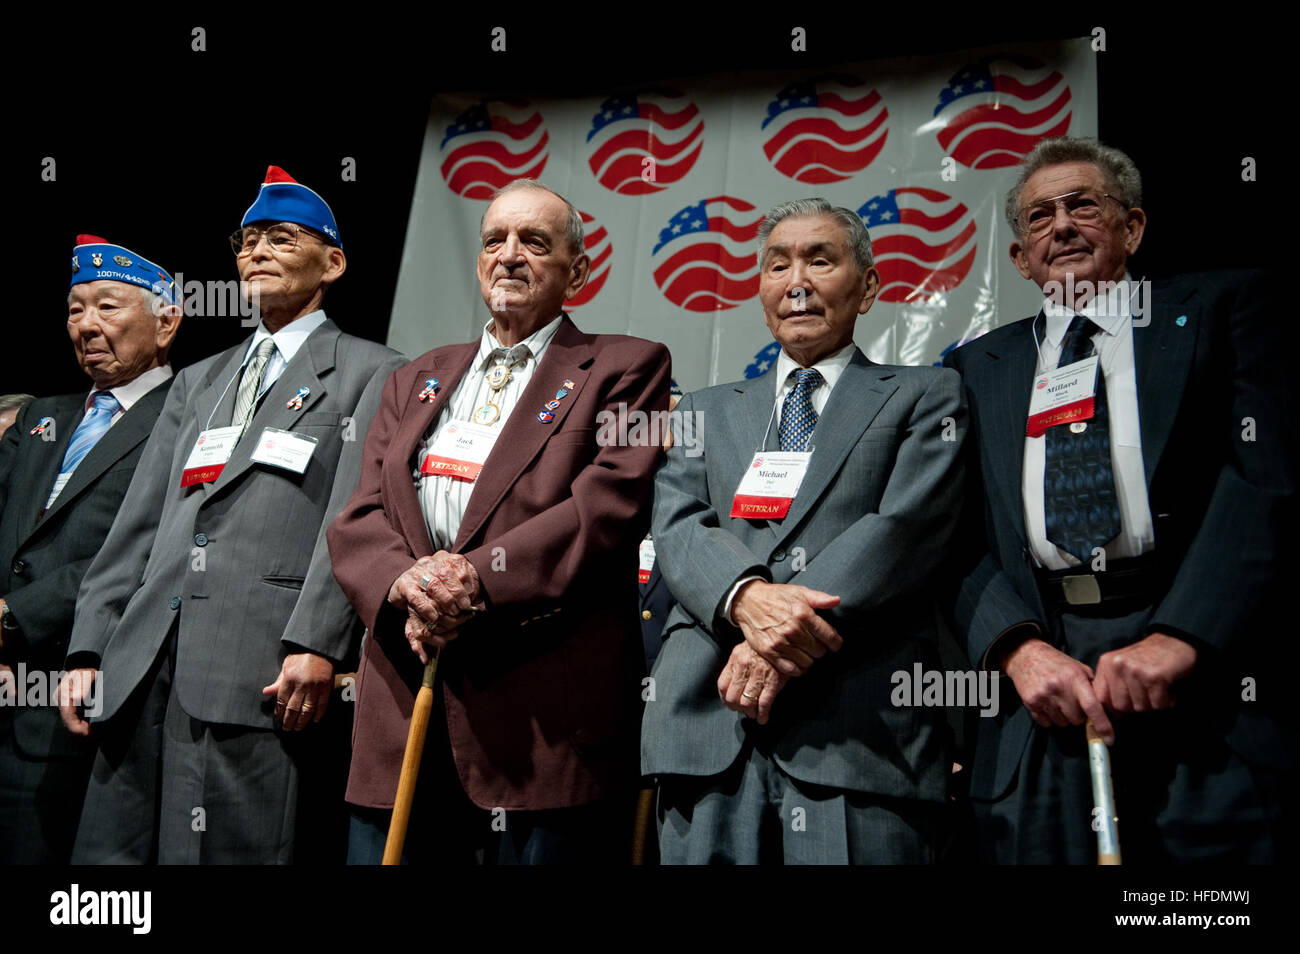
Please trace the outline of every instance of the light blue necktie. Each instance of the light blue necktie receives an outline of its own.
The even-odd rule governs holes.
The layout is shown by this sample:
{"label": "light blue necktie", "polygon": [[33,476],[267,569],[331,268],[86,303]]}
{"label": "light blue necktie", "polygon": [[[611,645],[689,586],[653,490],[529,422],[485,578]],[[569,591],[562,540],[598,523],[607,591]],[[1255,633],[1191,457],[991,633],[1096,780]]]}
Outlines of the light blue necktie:
{"label": "light blue necktie", "polygon": [[109,428],[114,414],[121,409],[121,405],[111,393],[102,390],[94,395],[92,408],[83,418],[74,431],[61,466],[61,475],[72,473]]}
{"label": "light blue necktie", "polygon": [[807,451],[810,439],[819,417],[812,404],[811,392],[823,382],[822,374],[815,369],[800,369],[795,372],[796,384],[787,395],[783,403],[778,432],[781,451]]}

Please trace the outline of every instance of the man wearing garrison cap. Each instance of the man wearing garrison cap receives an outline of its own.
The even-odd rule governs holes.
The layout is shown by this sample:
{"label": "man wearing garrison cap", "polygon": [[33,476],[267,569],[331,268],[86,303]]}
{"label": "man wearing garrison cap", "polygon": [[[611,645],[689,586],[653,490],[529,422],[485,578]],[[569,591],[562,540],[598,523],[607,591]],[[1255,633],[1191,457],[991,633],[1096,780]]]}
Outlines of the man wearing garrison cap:
{"label": "man wearing garrison cap", "polygon": [[[361,445],[385,378],[402,360],[394,351],[340,332],[320,307],[326,291],[347,267],[338,228],[325,200],[274,166],[231,240],[242,287],[259,309],[261,321],[251,339],[180,372],[101,556],[92,563],[82,587],[67,663],[71,693],[61,705],[69,729],[100,740],[73,859],[80,862],[283,863],[325,856],[344,845],[313,825],[343,805],[330,781],[340,774],[323,720],[334,674],[357,650],[360,628],[331,572],[323,529],[357,483]],[[75,703],[92,685],[102,703],[98,714],[85,719]]]}
{"label": "man wearing garrison cap", "polygon": [[[16,419],[0,441],[0,684],[0,864],[67,864],[91,761],[88,745],[61,727],[50,675],[61,670],[73,624],[75,596],[84,573],[107,535],[173,380],[166,356],[182,319],[170,275],[134,252],[92,235],[81,235],[73,251],[67,325],[78,362],[94,383],[90,392],[38,399],[18,409]],[[98,701],[91,695],[85,704],[92,712]]]}

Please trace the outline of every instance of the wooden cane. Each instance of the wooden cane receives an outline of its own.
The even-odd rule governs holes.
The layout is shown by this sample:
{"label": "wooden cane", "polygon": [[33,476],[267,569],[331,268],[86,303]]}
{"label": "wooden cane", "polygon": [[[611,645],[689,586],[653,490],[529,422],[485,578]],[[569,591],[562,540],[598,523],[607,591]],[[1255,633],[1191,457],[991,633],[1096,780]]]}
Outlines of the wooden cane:
{"label": "wooden cane", "polygon": [[1121,865],[1121,858],[1118,833],[1118,825],[1108,751],[1105,743],[1090,720],[1086,724],[1086,737],[1088,745],[1090,772],[1094,799],[1093,825],[1098,835],[1098,865]]}
{"label": "wooden cane", "polygon": [[635,815],[631,859],[631,864],[635,866],[644,865],[645,847],[654,793],[653,789],[641,789],[638,795]]}
{"label": "wooden cane", "polygon": [[434,699],[434,685],[437,671],[438,649],[430,647],[429,658],[424,671],[421,687],[414,703],[395,801],[382,860],[383,865],[399,865],[401,860],[418,776]]}

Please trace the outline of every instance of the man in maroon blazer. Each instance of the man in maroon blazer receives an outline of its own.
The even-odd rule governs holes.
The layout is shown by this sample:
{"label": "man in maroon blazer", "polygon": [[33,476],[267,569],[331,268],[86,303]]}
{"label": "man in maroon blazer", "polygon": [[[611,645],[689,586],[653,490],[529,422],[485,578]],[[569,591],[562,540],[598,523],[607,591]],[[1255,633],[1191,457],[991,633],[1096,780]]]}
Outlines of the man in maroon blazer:
{"label": "man in maroon blazer", "polygon": [[349,858],[356,863],[374,863],[380,857],[427,645],[439,647],[438,690],[407,841],[407,860],[524,862],[617,860],[629,839],[637,778],[636,745],[643,666],[634,579],[638,543],[646,532],[660,439],[652,432],[618,434],[604,423],[667,410],[671,363],[665,346],[629,336],[583,334],[560,309],[584,287],[589,271],[579,212],[566,200],[535,181],[519,180],[497,194],[483,217],[477,274],[491,318],[479,340],[432,350],[391,375],[365,445],[360,486],[327,532],[335,576],[369,629],[358,673],[353,757],[347,797],[354,808]]}

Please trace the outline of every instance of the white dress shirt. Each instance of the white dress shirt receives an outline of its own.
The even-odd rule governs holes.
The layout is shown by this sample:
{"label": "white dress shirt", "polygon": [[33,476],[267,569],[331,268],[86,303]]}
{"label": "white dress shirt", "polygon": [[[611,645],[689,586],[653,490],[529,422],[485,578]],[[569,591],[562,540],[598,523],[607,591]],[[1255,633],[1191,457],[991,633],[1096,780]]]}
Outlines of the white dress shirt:
{"label": "white dress shirt", "polygon": [[246,366],[262,340],[271,337],[276,346],[264,370],[258,396],[259,400],[272,386],[306,340],[308,336],[326,321],[326,313],[320,309],[292,321],[272,335],[260,320],[256,331],[246,350],[241,369]]}
{"label": "white dress shirt", "polygon": [[[853,356],[855,345],[851,343],[838,351],[823,358],[810,367],[821,373],[823,380],[811,393],[810,399],[815,411],[820,416],[832,390]],[[771,430],[778,429],[782,404],[796,383],[795,372],[803,368],[782,349],[777,359],[775,400],[774,411],[761,446],[757,445],[754,450],[765,449]],[[732,615],[732,604],[739,589],[749,581],[763,578],[758,576],[746,576],[737,581],[728,592],[723,610],[725,617],[734,623]],[[817,433],[815,427],[809,445],[810,451],[815,451]]]}
{"label": "white dress shirt", "polygon": [[[477,483],[442,475],[424,475],[417,473],[420,463],[445,426],[452,421],[471,421],[474,410],[485,403],[492,392],[485,376],[494,364],[490,357],[494,349],[504,347],[490,330],[493,324],[490,320],[484,327],[477,355],[417,450],[416,465],[417,492],[434,551],[452,549],[471,495]],[[541,361],[562,320],[562,314],[519,343],[528,346],[531,356],[513,368],[508,383],[495,394],[494,402],[500,407],[500,415],[491,426],[499,432],[518,405],[518,400]],[[540,403],[535,410],[542,410]]]}
{"label": "white dress shirt", "polygon": [[[1142,453],[1130,300],[1120,295],[1118,308],[1108,314],[1096,315],[1097,298],[1090,300],[1080,312],[1101,328],[1092,335],[1106,384],[1112,465],[1121,520],[1121,533],[1104,547],[1107,560],[1138,556],[1154,548],[1154,529],[1147,494]],[[1029,549],[1038,565],[1052,571],[1081,565],[1080,560],[1046,540],[1044,501],[1045,436],[1025,437],[1022,495]],[[1034,377],[1057,367],[1065,334],[1075,311],[1045,299],[1046,326]]]}

